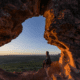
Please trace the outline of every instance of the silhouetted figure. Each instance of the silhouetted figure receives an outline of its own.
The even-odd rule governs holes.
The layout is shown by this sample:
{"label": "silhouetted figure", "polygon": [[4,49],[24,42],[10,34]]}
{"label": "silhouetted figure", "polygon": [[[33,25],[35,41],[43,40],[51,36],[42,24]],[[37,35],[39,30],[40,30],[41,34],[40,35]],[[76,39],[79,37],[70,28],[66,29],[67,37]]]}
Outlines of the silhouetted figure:
{"label": "silhouetted figure", "polygon": [[45,64],[50,65],[51,64],[51,60],[49,54],[48,50],[47,52],[46,50],[46,60],[43,61],[43,69]]}

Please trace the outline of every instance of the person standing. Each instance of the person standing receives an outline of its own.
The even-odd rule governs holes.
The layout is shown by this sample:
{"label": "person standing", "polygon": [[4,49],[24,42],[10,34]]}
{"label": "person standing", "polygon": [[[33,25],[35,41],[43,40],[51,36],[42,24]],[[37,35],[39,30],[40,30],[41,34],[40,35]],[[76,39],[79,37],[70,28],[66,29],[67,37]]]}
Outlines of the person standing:
{"label": "person standing", "polygon": [[46,51],[46,60],[43,61],[43,69],[45,64],[47,65],[50,65],[51,64],[51,60],[49,55],[49,51]]}

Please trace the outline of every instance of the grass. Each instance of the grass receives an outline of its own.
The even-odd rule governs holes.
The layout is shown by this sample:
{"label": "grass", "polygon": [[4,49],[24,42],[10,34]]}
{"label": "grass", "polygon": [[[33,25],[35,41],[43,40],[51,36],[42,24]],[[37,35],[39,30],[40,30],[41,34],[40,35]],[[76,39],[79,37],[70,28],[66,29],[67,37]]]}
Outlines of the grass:
{"label": "grass", "polygon": [[26,71],[31,70],[36,70],[36,71],[41,68],[38,67],[42,67],[42,63],[40,62],[32,63],[34,62],[26,63],[21,62],[23,63],[20,62],[18,63],[12,63],[4,64],[0,65],[0,69],[1,68],[9,72],[14,72],[12,71],[20,72],[21,70],[21,72],[25,70],[28,70]]}

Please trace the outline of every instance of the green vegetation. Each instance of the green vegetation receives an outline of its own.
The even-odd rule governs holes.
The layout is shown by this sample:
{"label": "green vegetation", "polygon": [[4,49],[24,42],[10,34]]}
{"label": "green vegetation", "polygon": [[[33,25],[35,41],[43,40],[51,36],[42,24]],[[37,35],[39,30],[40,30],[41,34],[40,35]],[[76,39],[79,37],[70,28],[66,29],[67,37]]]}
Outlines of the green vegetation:
{"label": "green vegetation", "polygon": [[[22,71],[20,72],[27,70],[27,71],[30,70],[36,70],[37,71],[42,67],[43,61],[44,60],[46,59],[46,56],[0,56],[0,68],[2,68],[2,69],[7,71],[8,72],[14,72],[14,71],[18,72]],[[60,56],[61,55],[56,55],[58,56],[50,56],[52,61],[58,61]]]}

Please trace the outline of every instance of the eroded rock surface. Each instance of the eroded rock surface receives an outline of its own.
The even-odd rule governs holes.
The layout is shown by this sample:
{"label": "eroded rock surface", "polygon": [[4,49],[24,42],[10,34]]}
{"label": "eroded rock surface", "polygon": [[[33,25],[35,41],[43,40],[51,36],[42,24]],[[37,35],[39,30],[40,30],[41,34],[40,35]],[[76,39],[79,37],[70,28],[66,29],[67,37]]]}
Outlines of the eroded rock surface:
{"label": "eroded rock surface", "polygon": [[[61,51],[61,56],[59,60],[59,63],[66,71],[67,76],[70,72],[68,72],[68,68],[70,71],[70,68],[68,64],[72,65],[71,66],[80,70],[80,38],[80,0],[45,0],[47,1],[41,0],[0,0],[0,46],[4,46],[3,45],[8,43],[12,41],[10,40],[17,38],[22,31],[23,28],[21,23],[25,21],[26,19],[31,18],[34,16],[37,16],[42,15],[46,18],[46,22],[45,27],[44,37],[48,42],[48,44],[54,45],[58,47]],[[63,59],[66,59],[66,62],[64,62],[65,60]],[[78,77],[77,75],[76,77]],[[76,80],[75,78],[74,80]],[[66,57],[67,56],[69,57]],[[79,76],[79,73],[78,74]],[[73,75],[72,76],[73,78]]]}
{"label": "eroded rock surface", "polygon": [[45,65],[45,67],[40,69],[37,71],[32,71],[18,72],[14,72],[16,71],[12,72],[14,73],[5,71],[4,70],[0,68],[0,80],[79,80],[80,78],[79,74],[80,76],[80,70],[78,70],[70,65],[71,64],[68,64],[70,68],[69,73],[70,71],[69,75],[66,75],[65,70],[66,69],[62,69],[64,68],[60,65],[59,61],[55,61],[51,63],[50,67]]}
{"label": "eroded rock surface", "polygon": [[14,72],[16,73],[12,72],[14,73],[4,71],[3,69],[0,69],[0,80],[49,80],[49,78],[47,76],[45,69],[41,68],[40,70],[36,71],[31,71],[19,72]]}

